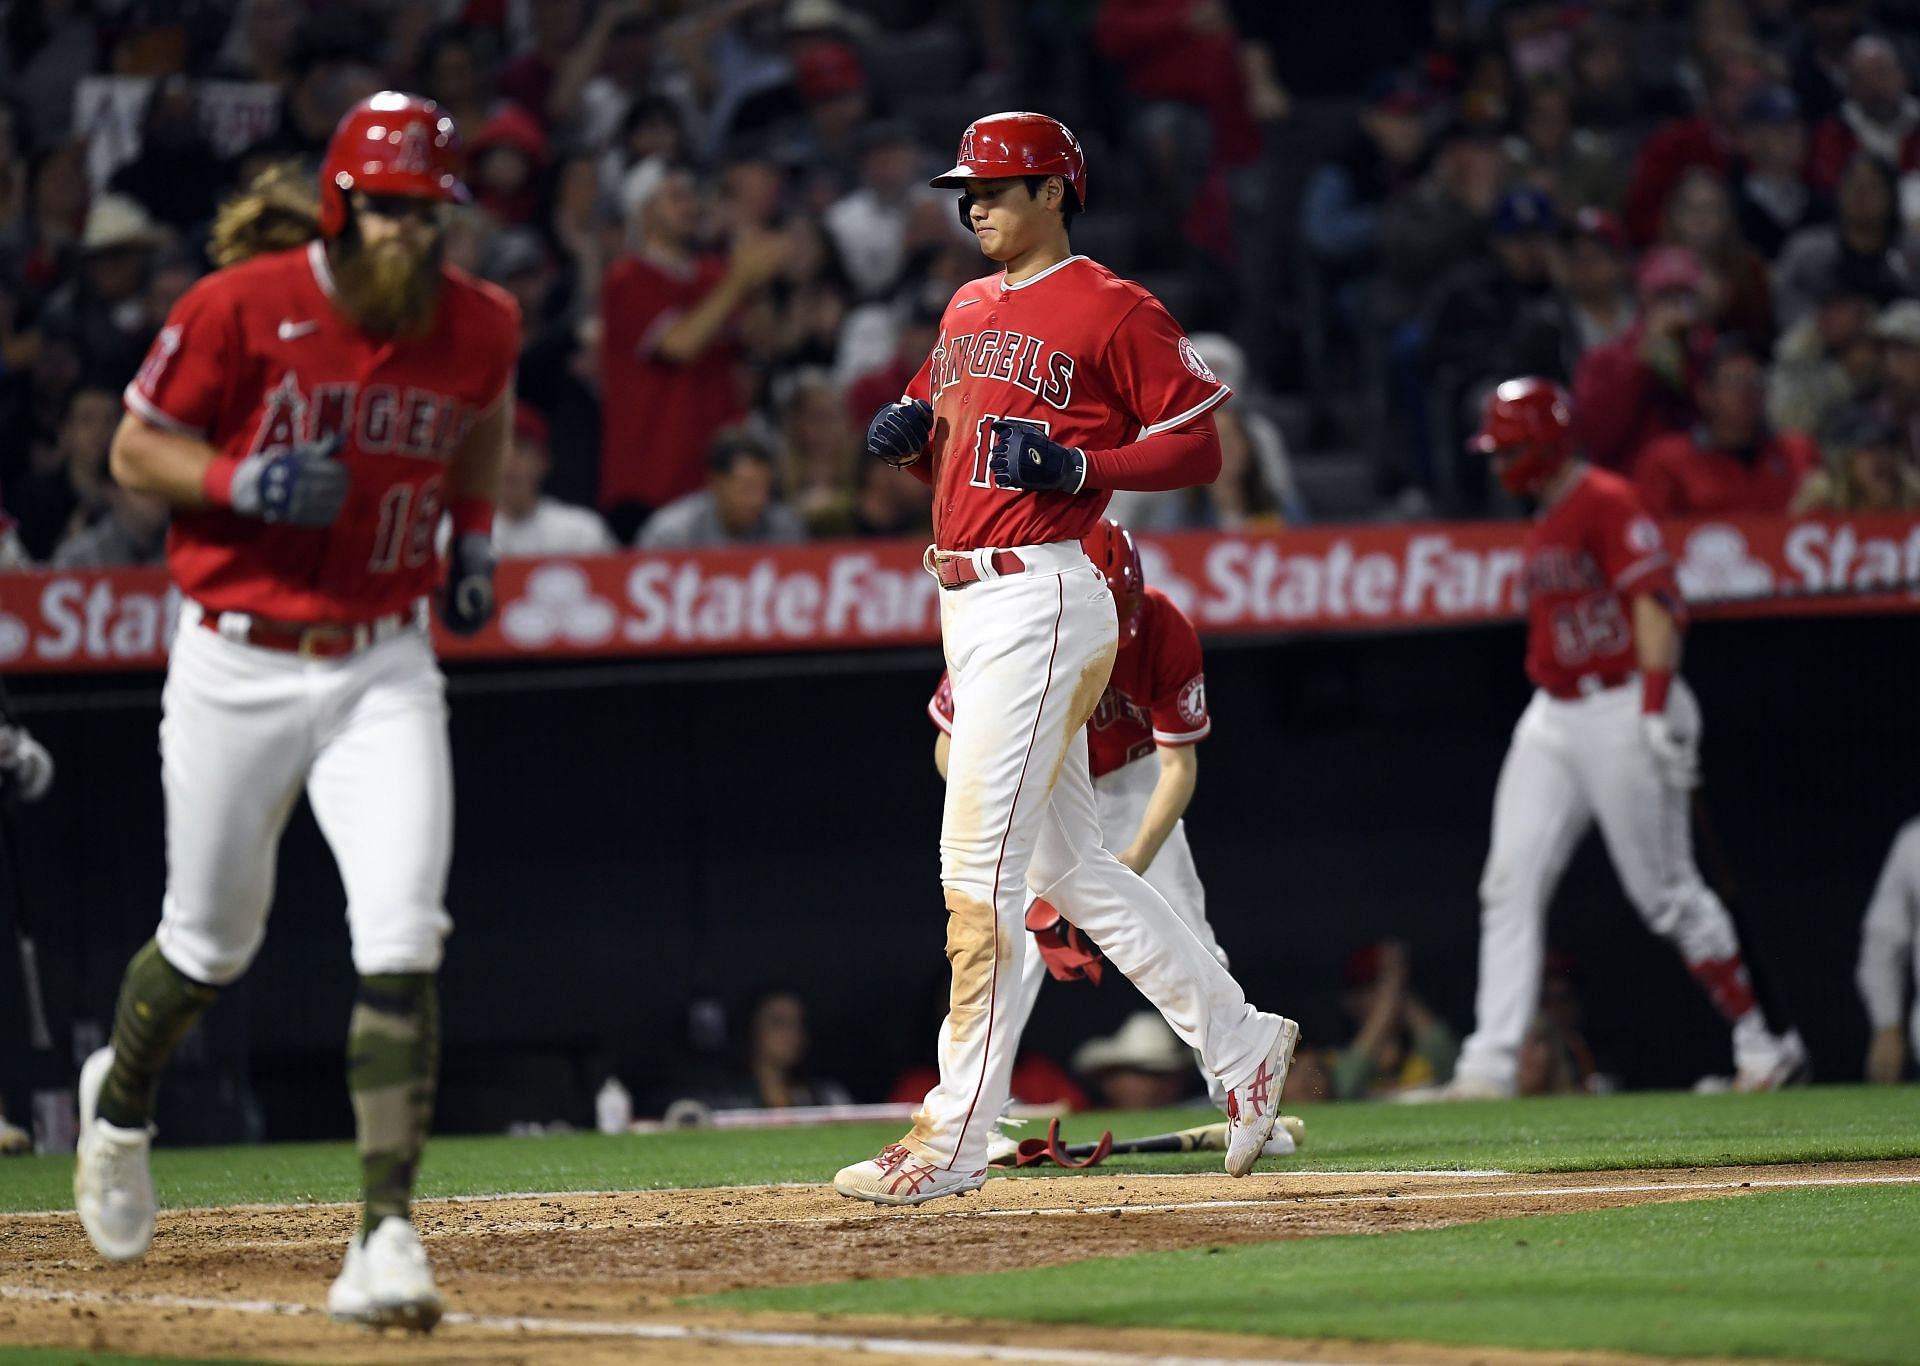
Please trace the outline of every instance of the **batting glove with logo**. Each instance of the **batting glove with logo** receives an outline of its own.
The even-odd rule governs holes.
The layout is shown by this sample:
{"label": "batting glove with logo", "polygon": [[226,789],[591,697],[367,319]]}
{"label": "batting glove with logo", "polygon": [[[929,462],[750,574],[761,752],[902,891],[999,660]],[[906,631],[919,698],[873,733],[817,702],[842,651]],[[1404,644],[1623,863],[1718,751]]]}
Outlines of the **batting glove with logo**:
{"label": "batting glove with logo", "polygon": [[227,496],[228,505],[236,512],[269,522],[308,527],[329,526],[338,516],[347,496],[350,479],[348,467],[333,458],[342,440],[337,436],[322,441],[246,456],[234,468]]}
{"label": "batting glove with logo", "polygon": [[1651,753],[1662,781],[1672,788],[1689,790],[1699,785],[1698,735],[1666,713],[1644,713],[1641,719],[1643,739]]}
{"label": "batting glove with logo", "polygon": [[878,410],[870,421],[866,437],[868,453],[899,469],[912,464],[920,458],[931,434],[933,421],[931,405],[921,400],[907,400],[887,405]]}
{"label": "batting glove with logo", "polygon": [[1083,487],[1086,476],[1086,458],[1081,450],[1059,444],[1031,427],[997,420],[994,424],[989,467],[998,486],[1002,488],[1077,493]]}
{"label": "batting glove with logo", "polygon": [[469,532],[457,537],[451,549],[448,574],[440,606],[442,620],[448,629],[461,636],[471,636],[483,628],[493,615],[495,604],[494,578],[496,559],[490,536],[479,532]]}

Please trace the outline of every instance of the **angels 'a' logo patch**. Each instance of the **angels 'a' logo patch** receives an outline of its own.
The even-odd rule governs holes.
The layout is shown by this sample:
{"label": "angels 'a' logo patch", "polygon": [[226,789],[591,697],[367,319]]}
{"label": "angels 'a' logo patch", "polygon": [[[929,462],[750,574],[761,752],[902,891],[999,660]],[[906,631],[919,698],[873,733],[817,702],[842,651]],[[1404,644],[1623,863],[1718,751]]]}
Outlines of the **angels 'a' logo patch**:
{"label": "angels 'a' logo patch", "polygon": [[1211,383],[1218,383],[1217,378],[1188,338],[1183,336],[1179,339],[1178,348],[1181,361],[1190,372],[1202,380]]}
{"label": "angels 'a' logo patch", "polygon": [[425,124],[414,120],[403,129],[399,148],[393,163],[395,170],[413,174],[425,174],[430,168],[430,140]]}
{"label": "angels 'a' logo patch", "polygon": [[1204,675],[1197,675],[1182,688],[1177,700],[1178,711],[1183,720],[1192,725],[1199,725],[1206,720],[1206,708]]}
{"label": "angels 'a' logo patch", "polygon": [[1662,544],[1660,533],[1657,526],[1649,517],[1643,515],[1635,518],[1628,526],[1625,533],[1625,540],[1630,549],[1641,554],[1647,554],[1659,550]]}

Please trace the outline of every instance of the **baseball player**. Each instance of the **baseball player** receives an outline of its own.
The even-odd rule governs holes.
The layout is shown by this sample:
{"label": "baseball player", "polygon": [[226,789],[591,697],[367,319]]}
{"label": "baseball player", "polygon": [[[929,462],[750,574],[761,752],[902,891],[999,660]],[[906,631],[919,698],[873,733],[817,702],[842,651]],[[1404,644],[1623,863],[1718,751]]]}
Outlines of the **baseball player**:
{"label": "baseball player", "polygon": [[[160,732],[169,873],[159,928],[125,973],[110,1044],[84,1064],[75,1202],[94,1248],[114,1262],[140,1258],[154,1234],[150,1115],[160,1074],[180,1037],[255,955],[265,933],[279,836],[303,787],[339,865],[359,990],[349,1029],[347,1068],[363,1171],[365,1214],[327,1299],[335,1318],[430,1330],[442,1309],[408,1206],[432,1107],[439,1046],[435,979],[450,921],[442,903],[452,836],[452,786],[443,681],[425,627],[430,596],[450,630],[476,632],[493,611],[491,509],[510,440],[518,316],[510,297],[441,263],[442,206],[465,198],[454,123],[431,100],[383,91],[347,112],[321,165],[318,206],[283,174],[271,173],[219,215],[213,255],[226,266],[183,295],[124,397],[128,411],[112,444],[112,471],[125,486],[166,496],[174,509],[168,565],[184,599],[169,662]],[[444,582],[434,539],[444,513],[453,523]]]}
{"label": "baseball player", "polygon": [[1920,985],[1920,817],[1907,822],[1896,834],[1864,917],[1855,980],[1872,1027],[1865,1074],[1867,1081],[1880,1084],[1899,1082],[1908,1067],[1908,1040],[1912,1040],[1912,1057],[1920,1057],[1920,992],[1916,992],[1903,1034],[1901,1019],[1909,970]]}
{"label": "baseball player", "polygon": [[[1119,625],[1119,647],[1110,681],[1087,727],[1088,752],[1103,841],[1121,863],[1144,877],[1224,968],[1230,965],[1207,920],[1204,891],[1185,832],[1184,815],[1197,783],[1197,744],[1211,733],[1200,642],[1191,621],[1161,592],[1145,584],[1140,555],[1128,530],[1104,518],[1081,544],[1114,595]],[[1034,896],[1027,905],[1019,994],[1006,1035],[1006,1046],[1015,1054],[1046,976],[1099,979],[1104,962],[1050,904]],[[944,673],[927,707],[936,729],[935,766],[946,778],[954,714],[951,680]],[[991,1164],[1013,1159],[1018,1144],[996,1124],[987,1149]],[[1296,1150],[1288,1130],[1276,1126],[1262,1155],[1280,1157]],[[1212,1100],[1224,1109],[1225,1087],[1202,1068]]]}
{"label": "baseball player", "polygon": [[1539,999],[1546,907],[1568,860],[1591,823],[1598,822],[1622,885],[1647,926],[1672,944],[1732,1029],[1738,1089],[1770,1089],[1801,1077],[1808,1059],[1797,1033],[1773,1034],[1756,1002],[1731,917],[1699,874],[1692,855],[1688,792],[1698,784],[1699,707],[1677,672],[1685,610],[1662,536],[1627,481],[1573,458],[1571,401],[1548,379],[1505,381],[1489,395],[1471,449],[1490,456],[1505,488],[1540,505],[1526,540],[1522,585],[1528,618],[1527,674],[1538,689],[1516,728],[1495,792],[1491,846],[1480,887],[1482,915],[1475,1031],[1465,1042],[1449,1094],[1457,1098],[1514,1095],[1518,1054]]}
{"label": "baseball player", "polygon": [[940,845],[952,982],[949,1011],[939,1035],[940,1078],[902,1140],[836,1174],[837,1191],[882,1203],[909,1204],[976,1189],[985,1181],[988,1138],[1008,1092],[1029,886],[1090,938],[1160,1011],[1227,1090],[1229,1173],[1251,1172],[1271,1132],[1299,1032],[1294,1021],[1255,1010],[1234,978],[1157,891],[1104,848],[1084,732],[1107,688],[1119,642],[1113,595],[1079,543],[1097,524],[1111,490],[1179,488],[1214,479],[1221,459],[1210,410],[1228,396],[1169,314],[1149,293],[1070,249],[1069,224],[1085,203],[1086,169],[1080,146],[1063,124],[1040,114],[1006,113],[977,120],[962,134],[956,166],[930,183],[961,190],[960,215],[1003,272],[964,284],[947,305],[936,346],[900,401],[878,410],[867,430],[874,456],[912,469],[934,489],[935,540],[924,561],[941,586],[939,615],[955,710]]}

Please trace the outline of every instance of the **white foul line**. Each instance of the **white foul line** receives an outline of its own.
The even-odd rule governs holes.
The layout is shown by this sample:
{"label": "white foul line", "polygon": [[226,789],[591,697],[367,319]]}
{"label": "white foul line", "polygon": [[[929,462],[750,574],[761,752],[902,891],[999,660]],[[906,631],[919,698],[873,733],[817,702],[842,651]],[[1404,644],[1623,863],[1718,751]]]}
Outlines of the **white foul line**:
{"label": "white foul line", "polygon": [[[730,1347],[876,1353],[925,1358],[1047,1363],[1051,1366],[1243,1366],[1252,1361],[1280,1366],[1329,1366],[1328,1362],[1275,1361],[1271,1358],[1181,1357],[1083,1349],[1048,1348],[859,1335],[730,1329],[662,1322],[612,1322],[448,1312],[442,1323],[502,1332],[686,1342]],[[158,1308],[232,1312],[262,1316],[319,1316],[319,1311],[308,1305],[286,1302],[161,1295],[129,1295],[0,1284],[0,1299],[103,1306],[134,1305]]]}

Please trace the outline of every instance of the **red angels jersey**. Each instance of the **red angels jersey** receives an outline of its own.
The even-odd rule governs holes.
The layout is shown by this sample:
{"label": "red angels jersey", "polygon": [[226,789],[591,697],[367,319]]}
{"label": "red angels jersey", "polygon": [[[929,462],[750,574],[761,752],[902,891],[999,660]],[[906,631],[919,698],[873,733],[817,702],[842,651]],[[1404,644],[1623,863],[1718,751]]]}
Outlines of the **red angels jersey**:
{"label": "red angels jersey", "polygon": [[946,308],[937,345],[907,388],[906,396],[932,403],[934,420],[926,464],[934,490],[935,541],[944,551],[1080,540],[1099,520],[1111,495],[1092,488],[1077,494],[1000,489],[989,474],[990,424],[998,419],[1028,423],[1064,446],[1106,451],[1194,421],[1229,396],[1165,308],[1148,291],[1078,254],[1018,284],[1007,284],[1004,272],[961,285]]}
{"label": "red angels jersey", "polygon": [[1618,683],[1637,668],[1629,604],[1633,597],[1652,592],[1678,613],[1682,608],[1674,567],[1659,530],[1630,484],[1615,473],[1589,467],[1582,469],[1570,489],[1538,515],[1525,541],[1522,588],[1528,619],[1527,675],[1537,686],[1555,692],[1577,689],[1581,677],[1594,674]]}
{"label": "red angels jersey", "polygon": [[[1138,636],[1118,650],[1110,681],[1087,727],[1091,773],[1096,779],[1155,753],[1156,746],[1191,745],[1207,737],[1212,727],[1205,694],[1203,655],[1197,633],[1190,621],[1166,595],[1149,586],[1144,592]],[[940,730],[951,733],[954,705],[950,680],[944,672],[928,707],[929,717]]]}
{"label": "red angels jersey", "polygon": [[326,255],[318,241],[305,248],[268,254],[213,273],[182,296],[123,398],[129,410],[155,426],[204,438],[225,456],[242,457],[335,438],[352,475],[347,500],[333,525],[316,529],[271,524],[221,508],[176,509],[168,539],[168,567],[183,592],[212,611],[239,611],[286,622],[358,622],[403,610],[433,588],[439,572],[436,534],[446,500],[447,467],[477,416],[496,400],[511,380],[519,339],[517,304],[502,291],[445,266],[437,313],[429,334],[416,340],[368,337],[335,305]]}

